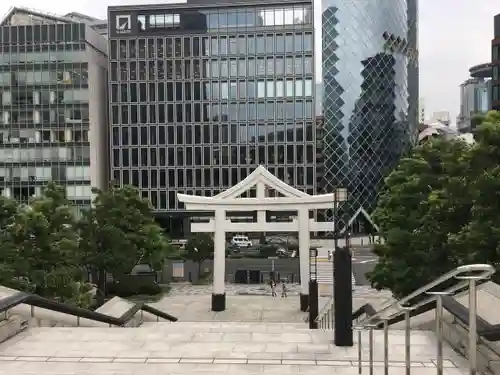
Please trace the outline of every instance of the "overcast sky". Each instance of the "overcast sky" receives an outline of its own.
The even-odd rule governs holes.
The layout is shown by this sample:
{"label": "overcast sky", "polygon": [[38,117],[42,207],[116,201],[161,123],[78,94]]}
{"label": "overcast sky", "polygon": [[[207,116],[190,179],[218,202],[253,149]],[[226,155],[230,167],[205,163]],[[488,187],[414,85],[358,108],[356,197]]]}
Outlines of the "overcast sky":
{"label": "overcast sky", "polygon": [[[425,104],[426,112],[429,116],[435,111],[450,111],[453,123],[459,110],[459,86],[468,76],[468,70],[470,66],[488,61],[491,57],[491,41],[493,33],[493,15],[500,13],[500,0],[420,0],[420,95]],[[84,0],[74,1],[52,0],[21,0],[20,2],[11,0],[0,0],[0,14],[5,14],[11,6],[17,5],[46,11],[57,14],[63,14],[74,11],[105,19],[108,5],[148,3],[164,3],[172,1],[166,0],[151,1],[139,0]],[[357,1],[374,1],[372,0],[353,0]]]}

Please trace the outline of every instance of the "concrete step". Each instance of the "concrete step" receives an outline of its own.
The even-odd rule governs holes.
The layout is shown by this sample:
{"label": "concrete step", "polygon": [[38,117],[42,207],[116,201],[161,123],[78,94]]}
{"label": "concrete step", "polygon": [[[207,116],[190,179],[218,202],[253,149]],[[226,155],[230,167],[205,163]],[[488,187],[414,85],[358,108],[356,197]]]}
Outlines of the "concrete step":
{"label": "concrete step", "polygon": [[[325,374],[351,375],[357,373],[356,362],[358,354],[357,342],[353,347],[343,348],[332,346],[332,332],[292,329],[285,324],[277,325],[256,323],[243,325],[228,323],[209,323],[186,322],[182,324],[150,324],[136,328],[74,328],[33,328],[16,336],[14,341],[9,341],[0,346],[0,374],[114,374],[195,374],[201,372],[224,374],[298,374],[312,375]],[[433,375],[436,371],[434,364],[436,344],[433,332],[412,332],[411,367],[418,368],[420,375]],[[404,332],[391,329],[389,336],[391,373],[400,373],[404,349]],[[445,361],[450,370],[447,375],[459,374],[460,357],[448,347],[444,347]],[[374,361],[379,364],[383,359],[382,332],[375,331]],[[363,335],[363,348],[367,347],[368,335]],[[247,331],[237,331],[246,326]],[[272,327],[274,332],[267,331]]]}
{"label": "concrete step", "polygon": [[159,329],[168,330],[168,332],[219,332],[223,333],[240,332],[274,332],[305,331],[309,331],[308,326],[303,323],[279,323],[261,322],[257,323],[247,322],[219,322],[215,321],[209,322],[193,322],[184,321],[175,323],[161,322],[157,323],[153,322],[145,322],[139,327],[142,329],[150,329],[155,330]]}

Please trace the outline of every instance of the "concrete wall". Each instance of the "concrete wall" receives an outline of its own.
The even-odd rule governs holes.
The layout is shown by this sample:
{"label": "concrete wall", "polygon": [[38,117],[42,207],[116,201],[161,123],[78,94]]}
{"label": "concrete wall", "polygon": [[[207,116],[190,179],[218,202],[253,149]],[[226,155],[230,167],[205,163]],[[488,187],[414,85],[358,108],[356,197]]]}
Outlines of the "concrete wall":
{"label": "concrete wall", "polygon": [[[233,282],[235,274],[237,270],[260,270],[264,277],[264,283],[268,279],[270,272],[273,271],[273,263],[274,265],[274,271],[278,273],[281,278],[288,278],[289,281],[299,281],[299,259],[277,259],[273,260],[265,259],[227,259],[225,271],[227,282]],[[191,261],[169,261],[164,268],[160,278],[161,282],[166,283],[172,281],[178,281],[182,280],[195,282],[199,279],[198,270],[198,264]],[[183,263],[184,270],[182,278],[173,278],[173,263]],[[213,270],[213,260],[207,260],[202,263],[201,272],[203,273],[207,272],[211,273]]]}
{"label": "concrete wall", "polygon": [[17,315],[9,316],[5,319],[0,320],[0,343],[5,341],[19,333],[23,331],[27,326],[24,319]]}
{"label": "concrete wall", "polygon": [[107,40],[89,27],[86,27],[86,35],[87,43],[86,53],[88,64],[89,109],[90,168],[91,186],[101,189],[106,189],[109,183],[108,162],[109,157],[108,136],[108,121],[107,80],[108,63],[107,54]]}

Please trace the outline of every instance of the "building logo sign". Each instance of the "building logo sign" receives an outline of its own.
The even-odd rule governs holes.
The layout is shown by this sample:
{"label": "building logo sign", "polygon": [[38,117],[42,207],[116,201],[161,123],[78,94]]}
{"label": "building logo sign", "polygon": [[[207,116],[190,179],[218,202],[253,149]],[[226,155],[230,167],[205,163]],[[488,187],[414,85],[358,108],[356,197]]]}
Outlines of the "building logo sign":
{"label": "building logo sign", "polygon": [[116,32],[120,34],[127,34],[131,32],[131,16],[129,15],[117,15],[116,18]]}

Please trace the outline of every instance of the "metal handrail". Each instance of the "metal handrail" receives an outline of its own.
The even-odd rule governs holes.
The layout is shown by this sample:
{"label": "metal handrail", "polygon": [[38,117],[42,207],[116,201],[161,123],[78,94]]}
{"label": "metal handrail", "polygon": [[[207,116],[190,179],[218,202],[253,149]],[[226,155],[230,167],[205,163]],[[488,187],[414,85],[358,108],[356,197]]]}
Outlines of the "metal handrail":
{"label": "metal handrail", "polygon": [[0,300],[0,313],[6,312],[20,304],[26,304],[32,307],[37,307],[77,317],[77,326],[82,318],[108,324],[111,326],[124,326],[135,316],[137,312],[142,311],[149,313],[156,316],[158,321],[160,318],[175,322],[177,318],[144,303],[134,303],[120,317],[116,317],[90,310],[66,304],[45,298],[37,295],[22,292],[18,292]]}
{"label": "metal handrail", "polygon": [[[405,297],[385,306],[372,315],[360,320],[357,324],[360,328],[364,326],[373,324],[374,320],[387,319],[403,314],[405,309],[415,309],[435,299],[436,298],[432,296],[425,300],[412,305],[408,305],[408,302],[420,296],[425,294],[432,289],[453,278],[460,278],[462,274],[468,274],[474,272],[480,272],[480,274],[476,275],[478,279],[484,279],[488,278],[496,272],[493,266],[486,264],[473,264],[471,265],[459,266],[433,281],[421,287]],[[463,280],[463,281],[447,289],[446,292],[450,294],[465,288],[468,286],[468,280]],[[396,308],[400,311],[393,313],[386,317],[382,315],[388,311],[388,310]]]}
{"label": "metal handrail", "polygon": [[[403,298],[387,305],[376,312],[357,322],[356,327],[358,334],[358,373],[362,374],[362,352],[361,348],[362,342],[362,330],[369,330],[369,374],[373,375],[373,331],[382,321],[384,333],[384,374],[389,375],[389,359],[388,334],[389,320],[404,313],[405,329],[405,375],[411,375],[411,347],[410,343],[411,337],[410,333],[411,329],[410,320],[412,311],[435,301],[435,313],[437,342],[436,359],[437,375],[443,375],[443,334],[442,327],[443,305],[443,296],[453,295],[457,292],[468,287],[469,291],[469,319],[468,348],[469,370],[470,375],[477,375],[477,343],[478,339],[477,328],[477,281],[488,279],[496,272],[493,266],[485,264],[474,264],[458,267],[420,288]],[[454,278],[460,280],[456,284],[442,291],[433,291],[432,289]],[[425,294],[429,296],[412,304],[412,300]],[[390,309],[396,309],[396,312],[388,313]]]}
{"label": "metal handrail", "polygon": [[320,329],[326,328],[326,324],[327,322],[325,319],[330,316],[331,316],[331,311],[333,311],[334,305],[334,300],[333,296],[332,296],[319,312],[318,315],[315,320],[317,322]]}

